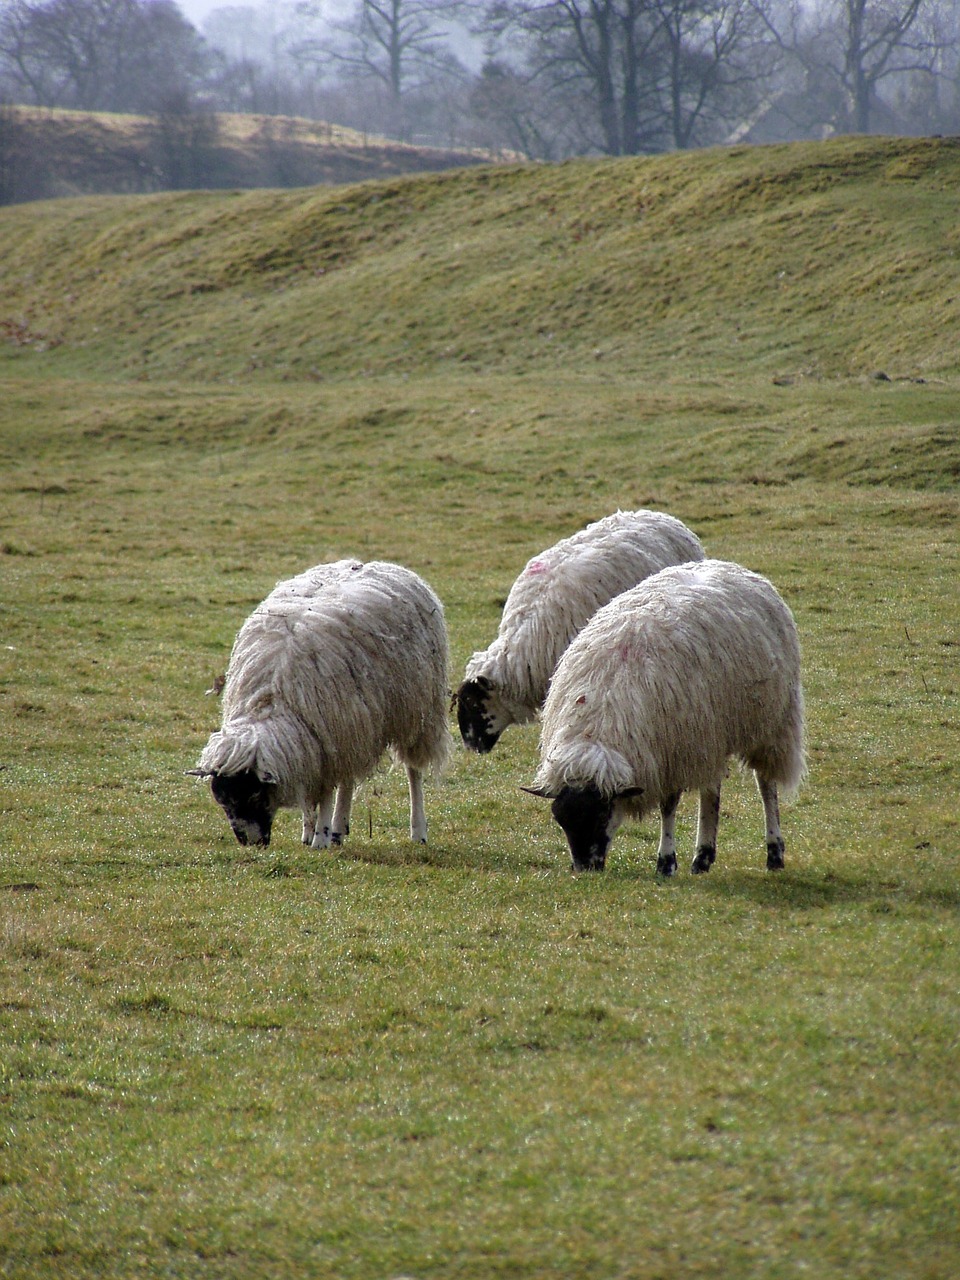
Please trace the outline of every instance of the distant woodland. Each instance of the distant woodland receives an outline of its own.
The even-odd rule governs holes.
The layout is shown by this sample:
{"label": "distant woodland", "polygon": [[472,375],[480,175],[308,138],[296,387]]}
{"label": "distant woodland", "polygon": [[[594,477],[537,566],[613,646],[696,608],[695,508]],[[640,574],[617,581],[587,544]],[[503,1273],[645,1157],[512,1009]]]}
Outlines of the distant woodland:
{"label": "distant woodland", "polygon": [[[202,186],[291,185],[505,155],[550,161],[576,155],[634,155],[741,142],[769,142],[852,134],[960,134],[960,7],[955,0],[390,0],[346,0],[334,6],[315,0],[279,0],[214,9],[197,29],[173,0],[0,0],[0,104],[87,114],[79,133],[73,117],[5,112],[0,147],[0,200],[32,199],[61,190]],[[240,134],[225,118],[238,115],[255,118]],[[354,141],[330,148],[335,131],[353,131]],[[126,117],[124,123],[107,123],[103,113]]]}

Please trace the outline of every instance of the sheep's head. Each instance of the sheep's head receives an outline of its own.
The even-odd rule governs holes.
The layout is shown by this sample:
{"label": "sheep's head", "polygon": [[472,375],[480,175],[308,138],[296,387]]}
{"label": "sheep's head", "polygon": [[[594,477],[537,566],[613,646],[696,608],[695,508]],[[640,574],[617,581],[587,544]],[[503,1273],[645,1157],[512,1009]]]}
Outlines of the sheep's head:
{"label": "sheep's head", "polygon": [[197,769],[189,771],[194,776],[209,777],[214,798],[224,811],[238,842],[242,845],[254,845],[265,847],[269,845],[273,820],[279,805],[278,779],[270,773],[247,770],[230,774]]}
{"label": "sheep's head", "polygon": [[459,729],[465,746],[470,750],[482,754],[489,753],[496,744],[505,728],[514,723],[514,719],[505,706],[489,678],[483,675],[464,680],[456,692],[455,699]]}
{"label": "sheep's head", "polygon": [[576,871],[603,871],[610,841],[626,815],[627,803],[640,795],[640,789],[632,788],[616,795],[605,794],[595,785],[590,783],[577,786],[565,785],[556,792],[549,792],[541,789],[525,788],[529,793],[552,800],[551,813],[565,833],[572,858],[572,869]]}

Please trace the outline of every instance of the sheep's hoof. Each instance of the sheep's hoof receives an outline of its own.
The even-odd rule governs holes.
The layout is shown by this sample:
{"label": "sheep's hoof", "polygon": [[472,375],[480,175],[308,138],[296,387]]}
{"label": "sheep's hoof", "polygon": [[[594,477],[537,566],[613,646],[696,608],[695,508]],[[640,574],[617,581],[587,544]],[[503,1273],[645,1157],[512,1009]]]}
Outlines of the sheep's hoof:
{"label": "sheep's hoof", "polygon": [[785,849],[784,841],[781,839],[767,843],[767,870],[780,870],[784,869],[785,863],[784,855]]}
{"label": "sheep's hoof", "polygon": [[709,871],[715,860],[716,856],[716,849],[710,846],[702,846],[698,849],[691,866],[691,870],[693,874],[703,874]]}
{"label": "sheep's hoof", "polygon": [[665,877],[673,876],[677,870],[677,859],[675,854],[672,854],[668,857],[658,857],[657,866],[657,873]]}

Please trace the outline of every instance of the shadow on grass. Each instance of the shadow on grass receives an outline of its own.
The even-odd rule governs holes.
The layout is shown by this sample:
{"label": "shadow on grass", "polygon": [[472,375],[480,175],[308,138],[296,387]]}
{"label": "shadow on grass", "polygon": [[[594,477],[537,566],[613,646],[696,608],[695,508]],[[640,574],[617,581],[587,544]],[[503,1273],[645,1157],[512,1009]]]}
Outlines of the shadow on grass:
{"label": "shadow on grass", "polygon": [[[414,844],[403,838],[369,840],[354,837],[336,850],[311,850],[282,840],[267,850],[240,849],[224,836],[224,840],[194,859],[147,858],[149,865],[168,868],[203,865],[224,871],[243,868],[268,880],[336,875],[336,866],[430,869],[467,873],[538,877],[546,873],[576,882],[648,885],[678,893],[693,892],[732,901],[741,900],[772,908],[813,909],[870,903],[876,912],[909,905],[952,910],[960,910],[960,886],[950,866],[938,867],[925,863],[907,869],[902,863],[882,868],[863,867],[851,870],[791,868],[773,874],[758,867],[715,866],[708,875],[693,876],[685,865],[670,881],[656,875],[652,841],[648,851],[636,850],[629,856],[612,856],[604,873],[571,874],[568,851],[521,837],[512,839],[492,837],[461,843]],[[13,883],[0,888],[32,888],[32,884]]]}
{"label": "shadow on grass", "polygon": [[813,909],[849,904],[872,904],[874,911],[893,910],[897,904],[909,904],[956,910],[960,905],[960,887],[954,883],[935,882],[928,873],[914,880],[889,877],[873,878],[866,874],[840,874],[836,872],[787,871],[773,874],[733,871],[698,878],[698,883],[704,891],[719,898],[748,899],[757,905],[798,909]]}
{"label": "shadow on grass", "polygon": [[668,882],[657,876],[651,860],[613,860],[604,873],[587,873],[578,877],[570,873],[567,852],[560,851],[554,856],[510,848],[508,841],[496,845],[472,847],[417,845],[385,845],[344,847],[337,856],[358,863],[388,867],[433,867],[439,869],[522,875],[549,872],[594,883],[598,881],[648,883],[681,891],[694,891],[727,900],[746,899],[757,905],[788,909],[812,909],[869,903],[874,911],[887,911],[906,904],[950,910],[960,909],[960,886],[945,874],[942,880],[926,868],[913,879],[904,874],[839,873],[835,871],[790,870],[774,873],[752,869],[716,869],[708,875],[694,876],[684,870]]}
{"label": "shadow on grass", "polygon": [[521,873],[563,869],[569,865],[569,858],[554,859],[546,855],[535,854],[504,841],[465,847],[438,845],[395,844],[346,845],[337,855],[357,862],[387,867],[396,866],[434,867],[439,869]]}

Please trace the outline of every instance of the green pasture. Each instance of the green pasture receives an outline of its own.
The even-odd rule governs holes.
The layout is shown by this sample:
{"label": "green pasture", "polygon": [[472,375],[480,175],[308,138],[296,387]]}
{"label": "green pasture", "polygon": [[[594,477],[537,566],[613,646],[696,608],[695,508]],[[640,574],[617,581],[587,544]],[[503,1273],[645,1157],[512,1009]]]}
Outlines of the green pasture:
{"label": "green pasture", "polygon": [[[960,770],[960,147],[955,140],[846,139],[819,145],[469,171],[339,189],[66,201],[0,210],[0,1277],[397,1280],[947,1279],[960,1274]],[[213,686],[243,618],[280,577],[342,554],[399,560],[424,574],[446,604],[454,685],[470,653],[492,639],[510,582],[530,554],[614,508],[665,508],[689,523],[711,553],[769,575],[794,610],[802,640],[808,716],[809,779],[783,813],[787,870],[766,873],[762,812],[751,779],[733,770],[724,790],[717,863],[708,876],[690,876],[695,799],[681,804],[681,874],[666,883],[655,875],[656,822],[621,829],[602,875],[576,876],[547,806],[521,791],[537,765],[537,727],[509,730],[491,757],[457,756],[427,790],[430,844],[409,844],[404,774],[386,767],[359,790],[348,844],[333,853],[302,848],[297,814],[281,813],[268,850],[241,849],[204,785],[183,776],[219,719]]]}

